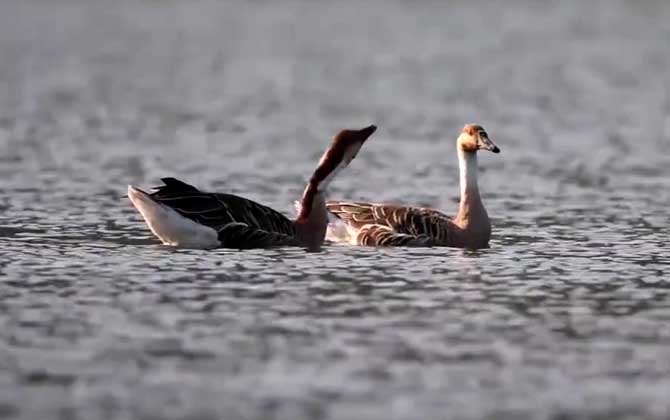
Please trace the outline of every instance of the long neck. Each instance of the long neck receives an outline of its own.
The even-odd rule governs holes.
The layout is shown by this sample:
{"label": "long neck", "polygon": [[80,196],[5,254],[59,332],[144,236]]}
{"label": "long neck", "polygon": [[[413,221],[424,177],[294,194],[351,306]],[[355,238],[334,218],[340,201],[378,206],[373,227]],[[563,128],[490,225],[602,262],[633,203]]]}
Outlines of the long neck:
{"label": "long neck", "polygon": [[460,227],[465,229],[470,228],[484,228],[490,225],[489,219],[480,197],[477,177],[478,169],[477,156],[476,152],[467,152],[459,149],[458,152],[460,175],[460,201],[458,214],[455,220]]}
{"label": "long neck", "polygon": [[463,204],[466,198],[475,198],[479,199],[478,180],[478,173],[477,154],[472,152],[466,152],[459,149],[458,153],[460,176],[460,186],[461,204]]}
{"label": "long neck", "polygon": [[318,183],[310,181],[306,187],[300,204],[301,208],[299,215],[294,223],[299,241],[303,245],[310,249],[317,249],[323,244],[328,224],[328,214],[326,206],[326,191],[319,188]]}

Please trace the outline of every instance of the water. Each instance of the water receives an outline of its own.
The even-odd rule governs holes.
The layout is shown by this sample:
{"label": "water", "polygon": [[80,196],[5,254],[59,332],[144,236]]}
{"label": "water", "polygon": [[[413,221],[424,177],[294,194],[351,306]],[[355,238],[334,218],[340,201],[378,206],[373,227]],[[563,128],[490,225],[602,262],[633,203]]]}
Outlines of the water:
{"label": "water", "polygon": [[[0,418],[33,419],[446,419],[670,418],[670,297],[668,237],[670,190],[670,4],[664,1],[466,2],[340,2],[144,1],[124,2],[7,0],[0,5]],[[296,248],[248,252],[175,250],[157,244],[123,194],[128,183],[149,187],[168,174],[207,189],[239,193],[289,213],[320,153],[335,130],[375,123],[381,128],[332,187],[332,197],[426,204],[455,212],[458,193],[454,139],[465,122],[481,122],[503,153],[481,155],[480,183],[495,230],[491,249],[475,252],[452,249],[371,249],[331,246],[311,255]]]}

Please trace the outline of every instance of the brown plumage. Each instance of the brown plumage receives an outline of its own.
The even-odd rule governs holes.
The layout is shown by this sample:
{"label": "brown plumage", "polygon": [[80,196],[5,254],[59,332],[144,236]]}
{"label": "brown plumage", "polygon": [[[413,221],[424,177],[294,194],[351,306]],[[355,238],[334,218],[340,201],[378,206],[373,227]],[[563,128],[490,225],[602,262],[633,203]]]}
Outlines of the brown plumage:
{"label": "brown plumage", "polygon": [[375,130],[375,125],[358,130],[344,130],[337,134],[324,154],[306,187],[300,204],[302,208],[297,219],[292,221],[282,214],[268,207],[251,200],[231,194],[203,192],[195,187],[173,178],[162,178],[164,185],[157,187],[155,192],[150,194],[132,186],[128,189],[130,199],[142,215],[154,234],[166,244],[200,248],[224,247],[241,249],[280,246],[301,246],[313,249],[319,248],[324,240],[328,222],[325,204],[325,189],[336,174],[352,161],[364,143]]}
{"label": "brown plumage", "polygon": [[479,195],[476,176],[477,164],[476,156],[477,150],[488,150],[499,154],[499,148],[491,141],[483,128],[478,125],[468,124],[463,129],[457,141],[457,147],[461,172],[461,200],[457,216],[452,219],[443,213],[433,209],[399,205],[356,202],[330,201],[326,204],[327,210],[345,225],[330,224],[328,238],[331,240],[369,246],[445,246],[467,248],[479,248],[488,247],[491,231],[490,221]]}

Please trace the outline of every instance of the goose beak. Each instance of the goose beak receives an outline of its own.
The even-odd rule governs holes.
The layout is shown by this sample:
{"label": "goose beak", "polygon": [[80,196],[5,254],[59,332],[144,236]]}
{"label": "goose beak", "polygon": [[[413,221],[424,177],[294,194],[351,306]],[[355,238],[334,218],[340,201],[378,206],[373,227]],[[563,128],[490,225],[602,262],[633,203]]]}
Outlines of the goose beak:
{"label": "goose beak", "polygon": [[375,125],[371,125],[369,126],[364,128],[358,131],[361,139],[361,143],[363,143],[376,131],[377,127]]}
{"label": "goose beak", "polygon": [[377,127],[374,124],[359,130],[346,130],[348,139],[343,142],[343,154],[341,164],[345,166],[349,164],[357,155],[363,145],[372,134],[376,131]]}
{"label": "goose beak", "polygon": [[330,183],[339,172],[348,166],[348,165],[356,156],[358,152],[365,142],[377,129],[376,125],[371,125],[359,130],[343,130],[335,135],[330,146],[322,156],[317,167],[310,180],[305,190],[301,204],[301,209],[297,221],[305,221],[309,215],[314,197],[321,192],[325,191]]}
{"label": "goose beak", "polygon": [[479,149],[481,150],[485,150],[489,151],[493,153],[500,153],[500,148],[494,143],[491,140],[486,134],[482,133],[480,133],[479,138],[480,140],[479,145]]}
{"label": "goose beak", "polygon": [[347,167],[356,156],[367,139],[375,132],[377,127],[375,125],[371,125],[359,130],[342,130],[334,137],[331,145],[322,157],[316,170],[313,176],[313,180],[321,189],[325,189],[338,172]]}

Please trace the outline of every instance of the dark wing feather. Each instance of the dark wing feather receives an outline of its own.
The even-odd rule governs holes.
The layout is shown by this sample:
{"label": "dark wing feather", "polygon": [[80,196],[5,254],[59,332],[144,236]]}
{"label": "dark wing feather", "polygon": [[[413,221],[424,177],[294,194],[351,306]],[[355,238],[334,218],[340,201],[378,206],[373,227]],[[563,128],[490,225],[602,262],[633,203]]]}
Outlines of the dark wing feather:
{"label": "dark wing feather", "polygon": [[160,191],[176,193],[181,192],[200,192],[197,188],[191,185],[172,177],[167,177],[160,180],[165,184],[154,188],[154,189]]}
{"label": "dark wing feather", "polygon": [[249,227],[272,233],[277,233],[290,236],[295,236],[295,229],[292,221],[282,214],[268,207],[248,199],[231,194],[213,193],[203,192],[192,186],[173,178],[163,178],[164,185],[157,187],[155,192],[150,195],[154,200],[173,209],[183,216],[219,231],[225,226],[231,223],[242,223]]}
{"label": "dark wing feather", "polygon": [[222,247],[242,249],[265,248],[280,246],[295,246],[299,245],[294,236],[284,234],[275,232],[271,232],[261,229],[249,226],[243,223],[232,222],[220,229],[218,237],[221,242]]}
{"label": "dark wing feather", "polygon": [[392,205],[355,202],[340,202],[332,201],[327,203],[328,210],[345,223],[357,229],[361,229],[366,225],[376,225],[385,226],[391,229],[393,233],[409,235],[417,239],[425,236],[436,244],[449,243],[448,233],[453,230],[453,222],[445,214],[432,209]]}

